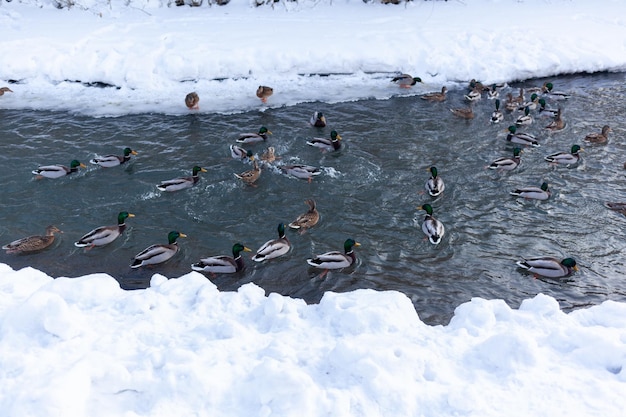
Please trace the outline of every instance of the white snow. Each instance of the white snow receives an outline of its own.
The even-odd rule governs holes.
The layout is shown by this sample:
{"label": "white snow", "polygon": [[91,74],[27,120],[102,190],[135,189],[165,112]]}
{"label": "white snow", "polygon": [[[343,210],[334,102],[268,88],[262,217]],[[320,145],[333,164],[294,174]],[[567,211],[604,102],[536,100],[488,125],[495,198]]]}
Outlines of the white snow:
{"label": "white snow", "polygon": [[[458,307],[448,326],[428,326],[421,322],[410,300],[401,293],[361,290],[343,294],[327,293],[317,305],[266,292],[252,283],[234,292],[221,292],[201,274],[191,273],[173,280],[156,274],[147,290],[123,291],[114,278],[104,274],[54,279],[32,268],[16,271],[0,263],[0,416],[170,417],[175,416],[484,416],[622,416],[626,407],[626,304],[610,302],[564,314],[555,299],[540,294],[512,310],[501,300],[475,299]],[[462,85],[472,78],[497,82],[585,71],[626,71],[626,2],[607,0],[508,0],[416,1],[391,6],[352,0],[283,2],[255,7],[246,0],[233,0],[226,6],[175,7],[163,1],[77,0],[70,9],[56,9],[52,0],[16,0],[0,3],[0,83],[14,90],[0,97],[0,108],[63,110],[97,116],[147,112],[187,114],[183,99],[190,90],[200,93],[200,112],[237,112],[318,100],[328,102],[420,93]],[[398,71],[422,77],[427,84],[403,91],[388,81]],[[274,86],[275,94],[263,106],[254,94],[259,84]],[[90,88],[87,83],[107,83],[120,88]]]}

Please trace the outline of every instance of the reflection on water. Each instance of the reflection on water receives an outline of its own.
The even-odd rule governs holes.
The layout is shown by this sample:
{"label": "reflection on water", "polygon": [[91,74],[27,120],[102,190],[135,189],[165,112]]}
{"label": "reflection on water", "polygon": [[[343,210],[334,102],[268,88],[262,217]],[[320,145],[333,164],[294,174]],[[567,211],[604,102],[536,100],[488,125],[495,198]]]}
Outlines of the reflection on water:
{"label": "reflection on water", "polygon": [[[270,291],[317,302],[325,291],[349,291],[362,288],[401,291],[411,298],[421,318],[428,323],[447,323],[457,305],[473,297],[502,298],[515,308],[524,299],[541,292],[557,298],[565,310],[609,300],[626,300],[623,284],[626,216],[605,209],[604,201],[626,201],[623,164],[626,159],[623,139],[626,126],[622,116],[626,107],[624,73],[553,78],[554,85],[573,94],[567,102],[548,101],[551,106],[561,106],[568,126],[562,131],[550,134],[543,128],[549,120],[539,118],[526,130],[536,135],[542,147],[524,150],[521,167],[508,173],[484,169],[494,159],[513,154],[504,130],[519,115],[507,114],[502,125],[488,123],[495,103],[485,98],[473,106],[477,116],[472,120],[457,119],[448,109],[463,106],[463,90],[451,91],[445,103],[430,103],[415,97],[333,104],[313,103],[234,115],[200,114],[173,116],[149,114],[110,118],[92,118],[62,113],[0,110],[3,151],[0,155],[0,174],[4,184],[0,209],[0,239],[3,244],[20,237],[42,232],[48,224],[55,224],[65,232],[54,246],[43,253],[18,256],[0,253],[0,261],[18,269],[29,265],[55,276],[75,276],[99,272],[110,273],[126,289],[145,288],[155,272],[174,278],[190,272],[190,264],[203,257],[230,253],[233,243],[240,242],[254,249],[275,236],[277,223],[291,221],[307,209],[305,199],[314,198],[322,215],[319,224],[304,234],[288,231],[294,250],[285,257],[259,265],[248,258],[245,272],[209,278],[222,290],[233,290],[250,281]],[[248,146],[259,156],[267,146],[274,146],[282,164],[304,163],[320,167],[324,172],[310,183],[287,176],[275,167],[265,167],[255,187],[245,185],[233,175],[251,167],[230,157],[229,147],[240,132],[255,131],[264,124],[273,132],[266,143]],[[522,256],[545,255],[576,258],[582,270],[566,280],[539,280],[518,270],[514,262]],[[305,263],[308,257],[331,250],[340,250],[347,236],[360,242],[357,266],[323,277]],[[135,270],[128,267],[133,256],[152,243],[166,243],[169,230],[179,230],[189,236],[179,241],[182,251],[164,265]],[[83,250],[72,243],[96,226],[115,224],[119,210],[135,213],[123,237],[107,247]],[[35,180],[30,172],[40,164],[69,163],[73,158],[88,164],[88,169],[59,180]],[[446,225],[446,234],[439,246],[431,246],[420,229],[423,213],[416,208],[427,201],[433,206],[436,216]],[[160,181],[189,174],[194,164],[208,169],[194,188],[174,193],[161,193],[155,187]],[[583,162],[574,167],[552,167],[542,158],[549,153],[568,150],[575,142],[584,146]],[[521,185],[538,185],[547,180],[554,194],[545,202],[518,200],[508,192]],[[105,169],[87,163],[94,156],[121,152],[127,145],[139,153],[126,165]],[[312,136],[326,136],[335,128],[343,138],[344,148],[336,153],[323,153],[305,144]],[[447,186],[444,194],[434,200],[423,191],[430,165],[436,165]],[[607,124],[614,129],[608,145],[585,145],[581,138]],[[330,122],[327,128],[313,128],[307,123],[314,110],[322,110]],[[512,84],[514,94],[520,86],[540,86],[544,79]]]}

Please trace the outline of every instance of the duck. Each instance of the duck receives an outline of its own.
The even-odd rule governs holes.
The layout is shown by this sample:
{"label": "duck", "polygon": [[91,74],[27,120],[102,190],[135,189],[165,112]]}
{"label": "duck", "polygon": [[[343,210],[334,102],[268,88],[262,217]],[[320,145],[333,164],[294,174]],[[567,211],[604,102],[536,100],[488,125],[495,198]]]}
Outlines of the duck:
{"label": "duck", "polygon": [[473,119],[475,116],[473,109],[471,106],[469,106],[465,108],[460,108],[450,109],[451,112],[456,116],[460,117],[464,119]]}
{"label": "duck", "polygon": [[200,272],[209,273],[213,275],[219,273],[233,273],[241,271],[245,268],[244,260],[241,255],[241,252],[249,252],[252,250],[240,243],[235,243],[232,248],[232,256],[222,255],[208,257],[200,259],[200,261],[191,265],[192,270]]}
{"label": "duck", "polygon": [[402,88],[409,88],[417,84],[418,83],[423,83],[422,79],[419,77],[414,77],[409,74],[405,74],[407,73],[393,77],[391,81],[395,83]]}
{"label": "duck", "polygon": [[558,258],[543,256],[544,257],[539,257],[524,259],[517,261],[516,264],[521,268],[536,275],[551,278],[559,278],[568,276],[574,271],[579,271],[576,262],[573,258],[567,258],[560,260]]}
{"label": "duck", "polygon": [[581,157],[580,158],[579,152],[585,151],[578,145],[572,145],[570,152],[560,152],[545,156],[545,160],[552,163],[570,165],[575,164],[579,162]]}
{"label": "duck", "polygon": [[497,84],[492,84],[492,86],[488,89],[487,94],[487,98],[490,100],[498,99],[499,97],[499,91],[496,85]]}
{"label": "duck", "polygon": [[554,99],[559,100],[568,99],[571,95],[566,93],[561,92],[553,91],[553,83],[549,82],[546,82],[542,88],[543,95],[547,96]]}
{"label": "duck", "polygon": [[257,88],[256,92],[256,96],[260,99],[262,103],[266,103],[268,98],[272,95],[273,95],[273,88],[271,87],[261,85]]}
{"label": "duck", "polygon": [[421,96],[422,99],[432,102],[440,102],[445,101],[446,98],[447,88],[446,86],[442,86],[441,92],[435,92],[427,93]]}
{"label": "duck", "polygon": [[504,120],[504,116],[502,112],[500,110],[500,100],[496,98],[495,103],[495,110],[492,112],[491,117],[491,123],[497,124]]}
{"label": "duck", "polygon": [[199,180],[199,172],[207,172],[206,169],[198,166],[194,166],[192,170],[192,176],[181,177],[169,180],[163,181],[156,186],[160,191],[170,192],[177,191],[188,188],[193,187]]}
{"label": "duck", "polygon": [[1,87],[0,90],[0,96],[2,96],[7,92],[14,92],[8,87]]}
{"label": "duck", "polygon": [[425,187],[431,197],[436,197],[442,194],[445,189],[445,184],[442,178],[438,176],[438,172],[437,167],[433,166],[429,168],[431,174],[430,178],[426,181]]}
{"label": "duck", "polygon": [[245,149],[236,145],[230,145],[229,147],[231,155],[232,158],[236,160],[247,160],[253,154],[252,151],[248,150]]}
{"label": "duck", "polygon": [[530,101],[523,103],[520,107],[519,105],[518,110],[524,111],[528,106],[529,110],[535,110],[539,104],[539,98],[537,94],[533,93],[530,98]]}
{"label": "duck", "polygon": [[557,113],[558,114],[559,110],[557,109],[548,108],[547,105],[546,101],[544,98],[540,98],[538,101],[540,107],[539,108],[539,114],[543,116],[556,117]]}
{"label": "duck", "polygon": [[148,247],[139,253],[134,257],[130,267],[134,269],[144,266],[163,263],[171,258],[180,250],[176,239],[188,237],[185,234],[177,231],[172,231],[168,233],[168,244],[155,244]]}
{"label": "duck", "polygon": [[263,153],[260,158],[262,162],[269,164],[273,163],[274,162],[279,159],[281,158],[275,154],[275,148],[270,146]]}
{"label": "duck", "polygon": [[291,250],[291,243],[285,235],[285,225],[280,222],[277,228],[278,238],[267,241],[260,247],[251,259],[257,262],[261,262],[267,260],[276,258],[286,254]]}
{"label": "duck", "polygon": [[508,132],[506,139],[509,142],[534,147],[539,147],[540,145],[534,136],[528,133],[522,132],[517,132],[517,128],[514,124],[508,127]]}
{"label": "duck", "polygon": [[94,247],[107,245],[113,242],[123,233],[126,228],[125,219],[135,217],[134,214],[123,211],[118,214],[117,225],[103,226],[96,228],[87,233],[73,244],[77,247],[86,247],[90,249]]}
{"label": "duck", "polygon": [[332,251],[320,254],[312,258],[307,259],[307,262],[310,266],[324,270],[320,277],[324,276],[331,270],[342,269],[353,265],[356,261],[356,256],[353,249],[362,245],[351,238],[348,238],[344,243],[344,253],[337,251]]}
{"label": "duck", "polygon": [[552,131],[556,131],[564,129],[565,125],[565,122],[562,117],[562,113],[561,108],[558,108],[557,112],[553,121],[546,126],[544,127],[547,129]]}
{"label": "duck", "polygon": [[304,164],[290,164],[281,166],[280,169],[285,173],[300,179],[306,179],[309,183],[312,182],[313,177],[321,174],[322,172],[318,167],[312,166]]}
{"label": "duck", "polygon": [[476,101],[481,100],[482,96],[482,88],[474,87],[471,91],[464,95],[464,98],[469,101],[472,102]]}
{"label": "duck", "polygon": [[336,130],[332,130],[330,133],[330,138],[325,138],[315,137],[305,143],[311,146],[316,147],[324,151],[338,151],[341,147],[341,142],[342,137],[338,134]]}
{"label": "duck", "polygon": [[82,163],[77,160],[72,160],[69,167],[62,165],[56,165],[40,166],[36,169],[31,172],[35,175],[37,179],[46,178],[56,179],[77,172],[79,168],[86,168],[86,166]]}
{"label": "duck", "polygon": [[521,159],[520,154],[523,151],[519,147],[515,147],[513,151],[513,157],[502,157],[495,160],[487,167],[493,169],[508,171],[513,170],[518,167],[521,163]]}
{"label": "duck", "polygon": [[315,111],[311,118],[310,119],[310,124],[315,127],[325,127],[327,124],[326,119],[322,112]]}
{"label": "duck", "polygon": [[514,111],[515,110],[521,105],[524,103],[524,89],[520,87],[519,94],[517,97],[513,97],[513,93],[508,93],[507,96],[507,100],[505,104],[505,108],[510,111]]}
{"label": "duck", "polygon": [[292,222],[287,225],[293,229],[299,229],[303,232],[312,227],[316,225],[319,221],[320,215],[316,207],[316,202],[312,199],[308,199],[304,201],[309,207],[308,211],[300,215]]}
{"label": "duck", "polygon": [[137,152],[126,146],[123,151],[123,155],[116,155],[112,154],[100,157],[95,157],[89,161],[91,164],[98,165],[102,167],[107,168],[118,166],[130,160],[132,155],[137,155]]}
{"label": "duck", "polygon": [[258,133],[244,133],[239,136],[236,140],[237,143],[244,143],[249,144],[261,142],[265,142],[267,140],[268,136],[272,134],[272,132],[268,130],[265,126],[261,126]]}
{"label": "duck", "polygon": [[517,126],[529,125],[533,123],[533,118],[530,114],[530,109],[527,105],[524,110],[524,114],[518,117],[515,123],[516,127]]}
{"label": "duck", "polygon": [[253,164],[253,169],[242,172],[238,174],[236,173],[234,174],[237,178],[242,180],[245,184],[252,185],[260,178],[261,170],[255,158],[251,154],[250,159]]}
{"label": "duck", "polygon": [[606,144],[608,141],[608,134],[613,131],[612,130],[609,125],[604,125],[600,133],[591,133],[585,136],[584,141],[592,143],[601,144]]}
{"label": "duck", "polygon": [[521,187],[514,190],[510,192],[511,195],[528,199],[546,200],[550,198],[551,194],[551,190],[549,190],[547,182],[543,182],[540,187],[532,186]]}
{"label": "duck", "polygon": [[626,215],[626,203],[620,202],[606,202],[604,205],[611,210],[619,212],[624,215]]}
{"label": "duck", "polygon": [[439,244],[441,240],[445,233],[445,228],[443,224],[438,220],[433,217],[433,207],[429,204],[425,204],[418,207],[418,209],[426,211],[426,215],[422,224],[422,230],[432,244]]}
{"label": "duck", "polygon": [[49,225],[45,231],[45,235],[35,235],[22,238],[2,246],[2,248],[8,254],[33,253],[47,248],[54,242],[56,233],[64,233],[54,225]]}
{"label": "duck", "polygon": [[191,110],[198,110],[199,108],[199,96],[196,92],[192,92],[188,94],[187,94],[185,98],[185,103],[187,107]]}

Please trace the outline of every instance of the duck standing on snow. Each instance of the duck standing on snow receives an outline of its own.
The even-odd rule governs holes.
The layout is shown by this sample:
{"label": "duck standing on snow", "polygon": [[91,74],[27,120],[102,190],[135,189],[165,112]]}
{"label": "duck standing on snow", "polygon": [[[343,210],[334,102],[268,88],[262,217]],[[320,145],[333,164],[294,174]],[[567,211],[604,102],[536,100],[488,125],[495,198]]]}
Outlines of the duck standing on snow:
{"label": "duck standing on snow", "polygon": [[591,143],[600,144],[606,144],[608,141],[608,135],[612,130],[608,125],[604,125],[600,133],[591,133],[587,135],[584,139],[584,141]]}
{"label": "duck standing on snow", "polygon": [[441,92],[433,92],[422,95],[421,98],[428,101],[433,102],[440,102],[445,101],[446,98],[447,88],[446,86],[442,86]]}
{"label": "duck standing on snow", "polygon": [[341,269],[348,267],[354,264],[356,260],[353,248],[361,246],[359,243],[350,238],[344,242],[344,253],[337,251],[331,251],[318,255],[313,258],[307,259],[307,263],[311,266],[325,270],[319,277],[324,277],[330,270]]}
{"label": "duck standing on snow", "polygon": [[442,194],[445,189],[445,184],[442,178],[438,176],[438,172],[436,167],[432,166],[429,169],[431,176],[426,182],[425,187],[428,192],[432,197],[436,197]]}
{"label": "duck standing on snow", "polygon": [[341,142],[342,137],[338,134],[336,130],[332,130],[330,133],[330,138],[323,138],[315,137],[305,143],[311,146],[316,147],[324,151],[335,151],[341,148]]}
{"label": "duck standing on snow", "polygon": [[576,262],[573,258],[566,258],[562,260],[552,257],[537,257],[533,258],[523,259],[515,263],[521,268],[536,275],[551,278],[559,278],[568,276],[574,271],[579,271]]}
{"label": "duck standing on snow", "polygon": [[102,226],[92,230],[83,236],[76,242],[73,244],[77,247],[87,247],[90,249],[97,246],[104,246],[114,241],[123,233],[126,228],[125,219],[135,217],[134,214],[123,211],[118,214],[118,224],[110,226]]}
{"label": "duck standing on snow", "polygon": [[432,244],[437,244],[441,242],[441,240],[445,233],[445,228],[443,224],[438,220],[433,217],[433,211],[432,206],[428,204],[423,205],[418,207],[418,209],[423,209],[427,213],[421,226],[422,230]]}
{"label": "duck standing on snow", "polygon": [[298,216],[293,222],[289,223],[289,227],[293,229],[300,229],[301,232],[303,232],[310,228],[314,226],[319,222],[320,215],[316,207],[316,202],[312,199],[308,199],[304,202],[310,207],[308,211]]}
{"label": "duck standing on snow", "polygon": [[404,73],[393,78],[392,77],[392,82],[396,83],[399,87],[404,88],[409,88],[417,84],[418,83],[423,83],[422,79],[419,77],[413,77],[409,74]]}
{"label": "duck standing on snow", "polygon": [[278,234],[278,238],[267,241],[260,247],[252,258],[254,261],[259,262],[279,257],[289,252],[291,248],[291,244],[285,235],[285,227],[283,223],[280,223],[277,228]]}
{"label": "duck standing on snow", "polygon": [[170,259],[179,251],[179,247],[177,243],[177,239],[186,237],[186,235],[177,231],[171,231],[168,235],[168,244],[155,244],[148,247],[139,253],[134,257],[130,267],[134,269],[144,266],[162,263]]}
{"label": "duck standing on snow", "polygon": [[235,243],[232,248],[232,257],[226,255],[210,256],[212,257],[203,258],[198,262],[191,265],[192,270],[200,272],[209,273],[213,275],[219,273],[233,273],[241,271],[246,267],[240,252],[248,252],[252,250],[240,243]]}
{"label": "duck standing on snow", "polygon": [[28,253],[36,252],[44,249],[50,246],[55,241],[55,233],[64,233],[56,227],[51,225],[46,228],[45,235],[34,235],[19,239],[3,246],[2,249],[6,250],[6,254]]}
{"label": "duck standing on snow", "polygon": [[199,96],[196,92],[192,92],[188,94],[187,94],[185,98],[185,103],[187,107],[191,110],[198,110],[199,108]]}
{"label": "duck standing on snow", "polygon": [[137,155],[137,152],[128,147],[123,150],[123,155],[113,155],[113,154],[100,157],[96,157],[88,161],[92,164],[98,165],[102,167],[107,168],[118,166],[130,160],[132,155]]}
{"label": "duck standing on snow", "polygon": [[528,199],[547,200],[551,195],[551,190],[549,190],[547,182],[543,182],[540,187],[533,186],[521,187],[514,190],[510,192],[511,195]]}
{"label": "duck standing on snow", "polygon": [[268,130],[265,126],[261,126],[258,133],[244,133],[239,136],[236,140],[237,143],[244,143],[249,144],[263,142],[267,141],[268,135],[272,135],[272,132]]}
{"label": "duck standing on snow", "polygon": [[315,127],[325,127],[327,124],[326,119],[322,112],[315,111],[313,115],[310,120],[310,124]]}
{"label": "duck standing on snow", "polygon": [[203,168],[198,166],[194,166],[192,170],[192,176],[181,177],[169,180],[163,181],[156,187],[161,191],[171,192],[193,187],[199,180],[199,172],[207,172],[207,170]]}
{"label": "duck standing on snow", "polygon": [[41,166],[31,172],[35,175],[37,179],[46,178],[56,179],[73,173],[77,172],[79,167],[82,168],[87,168],[83,163],[81,163],[77,160],[72,160],[69,167],[62,165],[55,165]]}
{"label": "duck standing on snow", "polygon": [[570,165],[575,164],[579,162],[581,157],[580,158],[579,152],[585,151],[578,145],[573,145],[570,152],[560,152],[549,155],[544,158],[547,161],[552,163]]}
{"label": "duck standing on snow", "polygon": [[513,157],[502,157],[495,160],[487,167],[491,169],[508,171],[513,170],[518,167],[521,163],[521,159],[520,154],[522,152],[520,148],[516,147],[513,151]]}
{"label": "duck standing on snow", "polygon": [[508,142],[525,145],[525,146],[538,147],[540,146],[538,142],[534,136],[528,133],[520,132],[517,131],[517,127],[515,125],[511,125],[508,129],[508,133],[506,139]]}
{"label": "duck standing on snow", "polygon": [[0,90],[0,96],[2,96],[6,93],[4,92],[13,92],[10,88],[6,87],[1,87]]}
{"label": "duck standing on snow", "polygon": [[273,91],[274,92],[272,87],[264,86],[263,87],[262,85],[257,88],[256,92],[256,96],[264,103],[266,103],[268,98],[272,95],[273,95]]}

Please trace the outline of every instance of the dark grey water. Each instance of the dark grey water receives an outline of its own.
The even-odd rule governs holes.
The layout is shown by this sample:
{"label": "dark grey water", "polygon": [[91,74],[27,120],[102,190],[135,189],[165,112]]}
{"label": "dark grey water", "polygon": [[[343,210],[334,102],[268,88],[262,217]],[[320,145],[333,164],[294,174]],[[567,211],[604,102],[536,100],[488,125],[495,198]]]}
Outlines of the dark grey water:
{"label": "dark grey water", "polygon": [[[240,242],[254,249],[275,236],[277,223],[291,221],[307,209],[304,199],[315,198],[321,213],[320,224],[305,234],[287,231],[294,248],[288,256],[260,265],[247,259],[247,269],[241,273],[210,278],[221,290],[233,290],[251,281],[268,291],[317,302],[325,291],[343,292],[363,288],[401,291],[410,297],[425,323],[447,323],[456,306],[475,297],[504,299],[512,307],[540,292],[555,297],[565,310],[597,304],[608,299],[626,301],[624,252],[626,216],[605,209],[604,201],[626,201],[624,143],[626,100],[625,74],[598,74],[553,78],[556,88],[573,94],[567,102],[548,101],[551,107],[561,106],[568,126],[562,131],[550,134],[543,128],[550,120],[538,119],[526,130],[537,135],[542,147],[524,151],[519,169],[501,174],[484,168],[496,158],[512,154],[513,147],[505,142],[505,128],[518,116],[509,114],[500,126],[488,123],[494,102],[485,98],[475,105],[476,118],[468,121],[455,117],[448,109],[463,106],[463,90],[451,91],[446,102],[433,104],[412,96],[334,104],[313,103],[234,115],[196,114],[172,117],[159,114],[134,115],[116,118],[93,118],[63,113],[0,110],[2,147],[0,169],[3,186],[0,207],[0,239],[3,244],[23,236],[41,233],[48,224],[55,224],[65,232],[54,246],[36,255],[0,255],[0,262],[19,268],[30,265],[51,275],[72,277],[98,272],[112,274],[125,289],[146,288],[155,272],[173,278],[189,273],[191,263],[210,255],[229,254],[233,243]],[[259,154],[270,144],[283,159],[279,163],[301,162],[321,167],[324,172],[311,183],[286,176],[276,169],[264,169],[257,187],[245,186],[232,175],[250,167],[230,158],[229,148],[239,133],[256,130],[263,124],[273,132],[267,143],[249,147]],[[565,280],[538,280],[516,268],[515,263],[521,256],[575,257],[582,270]],[[310,256],[331,250],[341,250],[345,238],[352,237],[363,245],[357,249],[358,265],[353,269],[331,273],[324,279],[304,261]],[[180,240],[181,252],[163,265],[137,270],[129,268],[131,257],[152,243],[165,243],[169,230],[183,231],[189,237]],[[119,210],[135,213],[124,236],[109,246],[88,251],[74,247],[73,242],[96,226],[114,224]],[[59,180],[35,180],[30,171],[41,164],[68,163],[74,158],[89,165],[87,170]],[[419,227],[424,214],[415,208],[429,201],[447,230],[440,246],[430,245]],[[195,163],[208,169],[195,188],[175,193],[160,193],[154,186],[162,180],[188,174]],[[107,170],[87,164],[96,154],[120,153],[127,145],[140,153],[129,164]],[[550,166],[542,157],[550,153],[568,150],[575,142],[584,146],[583,162],[572,168]],[[539,185],[546,180],[554,191],[551,199],[545,202],[519,201],[508,192],[521,185]],[[323,153],[304,144],[312,136],[327,136],[333,127],[342,135],[345,148],[337,153]],[[444,195],[434,200],[423,192],[430,165],[436,165],[448,185]],[[608,145],[585,145],[581,139],[588,133],[599,131],[605,123],[614,129]],[[314,110],[324,111],[330,126],[320,130],[307,124]],[[514,95],[520,86],[540,86],[545,79],[511,84]]]}

